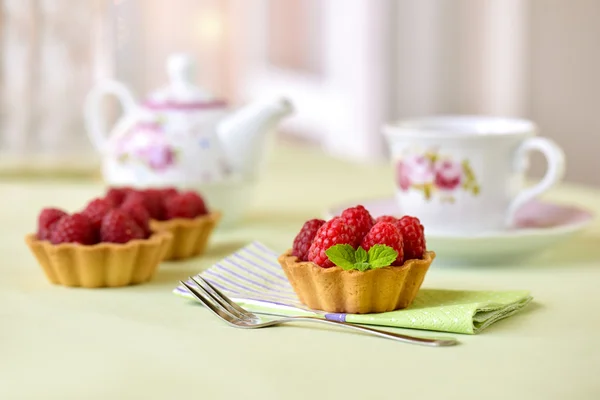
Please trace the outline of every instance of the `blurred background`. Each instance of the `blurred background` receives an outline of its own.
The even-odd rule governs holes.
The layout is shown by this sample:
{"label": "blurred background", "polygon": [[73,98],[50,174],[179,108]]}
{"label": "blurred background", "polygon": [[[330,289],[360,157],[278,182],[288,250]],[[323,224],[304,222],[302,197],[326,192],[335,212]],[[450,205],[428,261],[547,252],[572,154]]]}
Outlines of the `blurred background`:
{"label": "blurred background", "polygon": [[[600,23],[600,1],[589,0],[211,0],[0,0],[0,170],[5,173],[92,173],[99,160],[83,129],[82,102],[96,79],[115,78],[128,84],[140,98],[166,82],[165,59],[172,51],[192,52],[198,59],[197,83],[238,105],[258,97],[281,93],[292,98],[298,112],[283,124],[279,139],[298,146],[317,146],[333,156],[359,163],[384,163],[387,155],[379,130],[384,122],[407,117],[451,113],[514,116],[534,119],[543,134],[555,140],[565,149],[568,159],[567,180],[600,186],[596,154],[600,148]],[[534,159],[533,174],[543,171],[542,159]]]}

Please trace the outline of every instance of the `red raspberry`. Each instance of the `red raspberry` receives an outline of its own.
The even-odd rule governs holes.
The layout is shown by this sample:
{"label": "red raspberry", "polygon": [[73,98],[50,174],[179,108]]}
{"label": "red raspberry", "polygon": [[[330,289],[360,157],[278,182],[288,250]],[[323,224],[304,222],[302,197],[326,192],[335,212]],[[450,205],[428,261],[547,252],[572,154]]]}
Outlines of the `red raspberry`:
{"label": "red raspberry", "polygon": [[178,193],[177,189],[172,187],[167,187],[169,188],[163,188],[159,190],[163,199],[163,202],[169,197]]}
{"label": "red raspberry", "polygon": [[189,201],[194,202],[196,203],[197,211],[198,215],[201,215],[208,214],[208,210],[205,202],[202,196],[200,195],[196,192],[192,191],[187,191],[189,192],[184,192],[183,195],[187,197]]}
{"label": "red raspberry", "polygon": [[101,224],[100,235],[102,242],[125,243],[131,240],[144,238],[144,233],[141,227],[136,223],[134,219],[127,215],[123,210],[117,209],[113,209],[106,214]]}
{"label": "red raspberry", "polygon": [[92,200],[81,213],[87,217],[90,221],[94,230],[98,231],[102,222],[103,217],[113,208],[113,204],[108,199],[102,198],[97,198]]}
{"label": "red raspberry", "polygon": [[110,188],[106,194],[105,198],[114,206],[112,207],[117,207],[121,205],[125,199],[127,195],[132,189],[128,187],[124,187],[120,188]]}
{"label": "red raspberry", "polygon": [[398,228],[393,223],[383,222],[377,222],[364,238],[360,246],[367,251],[373,246],[377,244],[380,244],[388,246],[392,248],[398,252],[397,257],[391,265],[402,265],[404,257],[403,237]]}
{"label": "red raspberry", "polygon": [[377,218],[376,217],[375,223],[380,222],[386,222],[391,223],[395,225],[397,225],[398,219],[395,217],[387,215],[385,215]]}
{"label": "red raspberry", "polygon": [[[161,200],[159,205],[157,207],[156,201],[157,200],[151,197],[156,195],[152,194],[148,198],[143,192],[135,191],[130,191],[126,196],[122,204],[129,203],[142,203],[148,212],[151,219],[159,219],[154,216],[159,215],[164,218],[164,205]],[[150,209],[153,207],[155,214],[153,215]]]}
{"label": "red raspberry", "polygon": [[60,219],[68,214],[62,210],[55,208],[47,208],[42,210],[38,217],[38,223],[37,238],[40,240],[49,240],[53,229],[56,224]]}
{"label": "red raspberry", "polygon": [[424,235],[424,228],[417,217],[405,216],[398,221],[397,226],[399,226],[404,242],[404,260],[415,259],[421,259],[426,249],[426,243]]}
{"label": "red raspberry", "polygon": [[51,234],[50,240],[53,244],[68,243],[79,243],[85,245],[90,245],[96,243],[96,237],[95,232],[89,219],[84,215],[80,213],[75,213],[75,214],[64,216],[56,223]]}
{"label": "red raspberry", "polygon": [[118,208],[123,211],[132,218],[142,229],[144,233],[144,237],[149,237],[151,233],[149,224],[150,216],[147,210],[142,202],[134,198],[130,198],[121,204],[122,205]]}
{"label": "red raspberry", "polygon": [[342,212],[341,217],[346,224],[350,226],[354,233],[354,247],[357,247],[365,236],[373,226],[374,221],[370,213],[361,205],[347,209]]}
{"label": "red raspberry", "polygon": [[144,204],[145,204],[145,199],[144,195],[140,192],[131,190],[133,191],[128,192],[125,197],[121,203],[122,204],[126,202],[140,202]]}
{"label": "red raspberry", "polygon": [[194,218],[200,215],[208,214],[204,201],[197,193],[189,191],[187,192],[176,194],[169,197],[165,200],[165,215],[166,219],[181,218]]}
{"label": "red raspberry", "polygon": [[308,252],[308,260],[311,261],[324,268],[334,267],[334,264],[328,258],[324,251],[337,244],[348,244],[353,245],[353,239],[354,235],[352,229],[345,223],[341,217],[335,217],[321,226],[318,230]]}
{"label": "red raspberry", "polygon": [[302,261],[308,261],[308,255],[309,249],[316,234],[318,230],[326,221],[319,219],[311,219],[305,223],[298,234],[295,238],[293,244],[293,249],[292,254]]}
{"label": "red raspberry", "polygon": [[145,206],[149,213],[152,218],[158,220],[165,220],[165,210],[163,196],[159,189],[147,189],[142,192],[142,194],[144,197],[144,202]]}

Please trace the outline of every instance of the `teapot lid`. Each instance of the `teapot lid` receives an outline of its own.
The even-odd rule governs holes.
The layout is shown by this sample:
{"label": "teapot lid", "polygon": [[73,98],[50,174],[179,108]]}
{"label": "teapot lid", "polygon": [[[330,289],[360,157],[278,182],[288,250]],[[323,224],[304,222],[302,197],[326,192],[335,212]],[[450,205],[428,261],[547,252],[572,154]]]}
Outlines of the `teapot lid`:
{"label": "teapot lid", "polygon": [[226,107],[226,102],[213,96],[210,92],[198,86],[193,83],[193,72],[195,64],[192,56],[183,53],[181,54],[174,54],[169,57],[167,61],[167,72],[169,79],[169,84],[152,93],[144,103],[145,107],[155,110],[190,110],[217,109]]}

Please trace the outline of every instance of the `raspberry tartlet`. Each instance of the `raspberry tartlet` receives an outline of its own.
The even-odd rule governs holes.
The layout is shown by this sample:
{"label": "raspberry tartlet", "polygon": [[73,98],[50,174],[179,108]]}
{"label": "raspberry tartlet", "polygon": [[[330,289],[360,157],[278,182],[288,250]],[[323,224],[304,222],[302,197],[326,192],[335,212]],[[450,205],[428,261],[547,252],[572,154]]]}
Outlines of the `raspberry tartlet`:
{"label": "raspberry tartlet", "polygon": [[417,218],[409,216],[399,218],[384,216],[374,220],[362,205],[346,209],[341,215],[327,221],[315,219],[306,222],[296,237],[292,248],[279,257],[279,262],[301,302],[310,308],[335,313],[355,313],[359,314],[387,312],[408,307],[417,295],[427,272],[435,257],[435,253],[426,249],[424,229]]}
{"label": "raspberry tartlet", "polygon": [[153,233],[144,228],[148,221],[137,222],[126,210],[116,208],[104,199],[94,199],[82,212],[70,214],[56,208],[43,209],[39,216],[37,232],[26,236],[25,241],[45,273],[46,277],[51,283],[65,286],[90,288],[127,286],[150,281],[166,253],[173,236],[168,232],[159,232]]}
{"label": "raspberry tartlet", "polygon": [[144,209],[148,212],[150,217],[149,228],[153,231],[167,231],[174,235],[165,255],[164,260],[182,260],[201,255],[205,252],[211,235],[221,218],[221,213],[217,211],[209,211],[203,198],[197,193],[193,191],[180,191],[174,188],[136,190],[131,188],[112,188],[107,192],[106,197],[116,204],[129,209],[135,208]]}

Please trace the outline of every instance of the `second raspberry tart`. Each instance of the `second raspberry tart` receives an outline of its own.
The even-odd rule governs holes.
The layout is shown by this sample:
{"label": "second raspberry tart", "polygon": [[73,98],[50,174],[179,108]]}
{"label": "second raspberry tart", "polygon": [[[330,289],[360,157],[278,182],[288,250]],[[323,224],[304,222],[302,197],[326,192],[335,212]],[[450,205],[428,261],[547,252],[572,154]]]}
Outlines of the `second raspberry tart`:
{"label": "second raspberry tart", "polygon": [[203,254],[209,242],[210,237],[221,218],[221,213],[217,211],[209,211],[202,196],[193,191],[181,191],[174,188],[153,189],[111,188],[106,196],[123,208],[134,209],[138,208],[147,210],[150,216],[149,229],[153,231],[168,231],[174,236],[163,260],[183,260]]}

